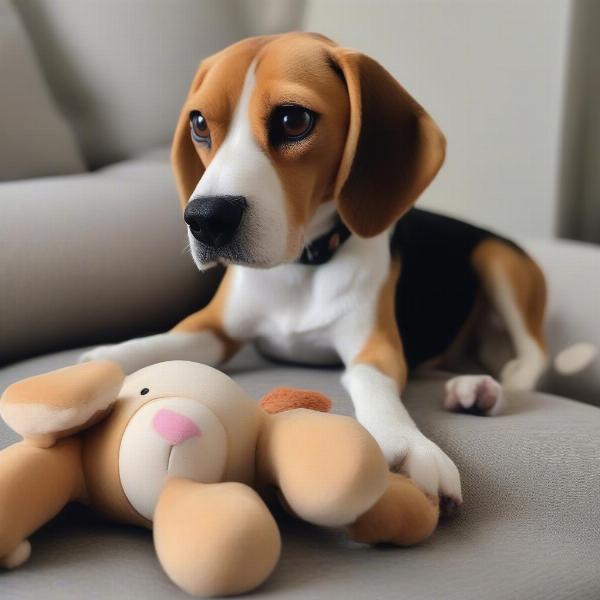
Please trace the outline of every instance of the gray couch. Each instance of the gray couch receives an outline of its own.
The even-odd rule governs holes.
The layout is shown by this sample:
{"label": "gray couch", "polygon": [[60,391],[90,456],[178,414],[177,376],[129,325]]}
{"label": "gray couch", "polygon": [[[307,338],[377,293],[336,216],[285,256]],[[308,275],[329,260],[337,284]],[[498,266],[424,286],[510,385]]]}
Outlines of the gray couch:
{"label": "gray couch", "polygon": [[[185,251],[184,234],[169,168],[166,149],[179,103],[198,59],[234,39],[255,32],[258,23],[233,3],[180,1],[177,16],[160,1],[82,3],[77,0],[19,0],[17,14],[0,0],[1,23],[23,24],[19,55],[34,71],[38,86],[47,86],[46,109],[54,115],[51,152],[42,145],[34,174],[27,159],[10,163],[20,179],[0,182],[0,392],[14,380],[75,362],[80,350],[63,350],[163,329],[207,300],[219,275],[198,275]],[[280,514],[284,540],[283,559],[273,576],[253,597],[412,599],[600,599],[600,410],[593,403],[600,405],[600,366],[597,361],[577,377],[567,378],[551,372],[544,388],[571,399],[545,393],[511,394],[507,413],[494,419],[446,413],[440,407],[445,373],[410,382],[405,401],[420,426],[455,459],[463,478],[465,504],[426,544],[413,549],[369,548],[349,543],[340,532],[309,527]],[[163,574],[154,555],[149,532],[109,524],[85,509],[74,505],[32,538],[33,558],[20,570],[0,573],[0,599],[184,598]],[[547,334],[553,351],[581,338],[600,344],[600,250],[566,242],[522,240],[547,270],[551,292]],[[316,388],[330,395],[336,412],[351,413],[348,398],[339,383],[339,371],[274,366],[247,348],[225,368],[256,398],[277,384]],[[268,23],[272,30],[297,26],[293,10]],[[0,424],[0,448],[16,440],[16,436]],[[0,141],[0,158],[16,151],[6,135]],[[203,36],[194,36],[193,20],[212,23]],[[12,144],[22,138],[16,123]],[[143,24],[137,17],[144,4]]]}

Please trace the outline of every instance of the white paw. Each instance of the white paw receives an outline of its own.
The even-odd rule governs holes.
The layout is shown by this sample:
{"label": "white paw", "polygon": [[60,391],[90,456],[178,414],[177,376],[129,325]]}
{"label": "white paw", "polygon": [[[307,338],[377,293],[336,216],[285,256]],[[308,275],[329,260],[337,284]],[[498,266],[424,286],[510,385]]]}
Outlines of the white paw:
{"label": "white paw", "polygon": [[134,339],[113,345],[101,346],[86,352],[80,356],[79,361],[83,362],[93,360],[110,360],[118,363],[126,374],[130,374],[146,366],[169,360],[187,360],[216,366],[224,357],[224,344],[212,331],[202,331],[195,333],[172,332]]}
{"label": "white paw", "polygon": [[488,375],[461,375],[448,380],[445,387],[446,393],[444,401],[444,407],[449,410],[460,410],[488,416],[497,415],[505,405],[501,384]]}
{"label": "white paw", "polygon": [[386,439],[377,440],[391,469],[405,474],[420,488],[431,496],[448,499],[454,504],[459,506],[462,502],[461,482],[459,471],[451,459],[433,442],[424,436],[420,431],[412,429],[408,431],[396,430],[395,435]]}
{"label": "white paw", "polygon": [[547,363],[547,359],[533,356],[512,359],[504,366],[500,375],[500,380],[505,389],[518,390],[534,390],[540,378],[546,369]]}
{"label": "white paw", "polygon": [[144,354],[136,351],[135,339],[121,344],[108,345],[100,346],[87,351],[81,354],[78,359],[78,363],[99,360],[106,360],[115,362],[120,365],[125,373],[129,374],[149,364],[145,360]]}

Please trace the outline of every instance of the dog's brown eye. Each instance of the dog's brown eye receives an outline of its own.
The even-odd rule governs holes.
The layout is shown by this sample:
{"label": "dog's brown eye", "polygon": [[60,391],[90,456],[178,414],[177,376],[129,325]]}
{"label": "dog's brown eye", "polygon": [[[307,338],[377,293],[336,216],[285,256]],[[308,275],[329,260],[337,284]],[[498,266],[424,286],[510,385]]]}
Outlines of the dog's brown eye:
{"label": "dog's brown eye", "polygon": [[299,141],[307,137],[311,132],[314,126],[316,116],[314,112],[308,109],[298,105],[283,105],[276,108],[271,115],[269,119],[269,138],[272,145],[276,146],[287,143]]}
{"label": "dog's brown eye", "polygon": [[281,122],[284,133],[289,137],[296,138],[306,133],[310,127],[312,122],[312,118],[310,114],[307,110],[296,108],[291,108],[283,111]]}
{"label": "dog's brown eye", "polygon": [[210,133],[205,117],[198,111],[192,111],[190,114],[190,123],[192,138],[197,142],[206,143],[210,143]]}

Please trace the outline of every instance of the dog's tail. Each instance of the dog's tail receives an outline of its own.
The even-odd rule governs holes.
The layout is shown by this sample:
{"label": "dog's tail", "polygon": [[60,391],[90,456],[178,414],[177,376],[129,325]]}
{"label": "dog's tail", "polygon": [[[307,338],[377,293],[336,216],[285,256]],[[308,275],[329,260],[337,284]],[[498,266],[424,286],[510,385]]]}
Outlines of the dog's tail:
{"label": "dog's tail", "polygon": [[298,408],[304,408],[314,410],[321,412],[329,412],[332,405],[331,399],[319,392],[315,391],[283,387],[278,387],[265,394],[260,401],[260,405],[264,411],[270,414],[278,413]]}
{"label": "dog's tail", "polygon": [[571,376],[581,372],[587,368],[594,360],[598,354],[599,350],[595,344],[588,342],[577,342],[558,352],[553,358],[552,363],[555,370],[560,374],[566,376]]}

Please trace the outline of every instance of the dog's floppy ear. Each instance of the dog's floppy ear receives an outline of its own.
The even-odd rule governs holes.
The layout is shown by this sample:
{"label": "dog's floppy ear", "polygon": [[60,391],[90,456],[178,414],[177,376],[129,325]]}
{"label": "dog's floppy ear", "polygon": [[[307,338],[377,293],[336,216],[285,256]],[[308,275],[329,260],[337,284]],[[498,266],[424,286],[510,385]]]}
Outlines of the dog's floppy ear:
{"label": "dog's floppy ear", "polygon": [[171,148],[171,162],[182,209],[186,206],[190,196],[204,172],[204,167],[195,149],[191,138],[189,118],[190,108],[188,103],[190,95],[198,89],[208,70],[207,61],[203,61],[200,65],[192,83],[178,119]]}
{"label": "dog's floppy ear", "polygon": [[412,205],[432,180],[443,163],[445,152],[445,138],[435,123],[425,111],[380,64],[365,55],[346,49],[339,48],[330,50],[331,65],[347,84],[350,106],[350,120],[346,143],[336,181],[335,194],[340,215],[348,227],[359,236],[370,237],[383,231],[401,217]]}

